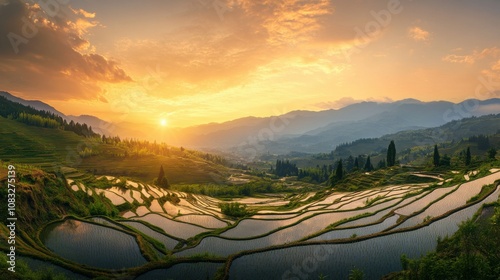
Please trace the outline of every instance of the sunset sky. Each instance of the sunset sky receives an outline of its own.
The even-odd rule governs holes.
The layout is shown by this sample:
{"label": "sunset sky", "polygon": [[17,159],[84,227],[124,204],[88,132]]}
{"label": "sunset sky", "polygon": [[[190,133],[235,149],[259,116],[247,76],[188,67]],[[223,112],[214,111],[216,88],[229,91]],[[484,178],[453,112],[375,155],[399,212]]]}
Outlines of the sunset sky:
{"label": "sunset sky", "polygon": [[361,100],[386,101],[413,98],[425,101],[438,100],[461,101],[468,98],[486,99],[500,96],[500,0],[467,1],[365,0],[339,1],[316,0],[306,1],[282,0],[198,0],[142,1],[120,0],[94,1],[39,1],[51,5],[33,4],[37,1],[0,0],[0,89],[26,99],[42,100],[66,114],[92,114],[108,121],[159,124],[161,120],[170,127],[181,127],[211,122],[220,122],[246,116],[270,116],[294,110],[319,110],[342,107]]}

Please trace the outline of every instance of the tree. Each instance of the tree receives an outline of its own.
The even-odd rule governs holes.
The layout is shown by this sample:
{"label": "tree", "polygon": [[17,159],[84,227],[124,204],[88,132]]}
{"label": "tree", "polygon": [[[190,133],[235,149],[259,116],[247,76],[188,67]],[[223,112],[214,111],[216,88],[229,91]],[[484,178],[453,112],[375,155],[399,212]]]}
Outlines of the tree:
{"label": "tree", "polygon": [[371,165],[371,161],[370,156],[368,156],[364,167],[364,170],[369,172],[373,170],[374,169],[372,163]]}
{"label": "tree", "polygon": [[359,170],[359,164],[358,157],[356,157],[354,162],[354,166],[355,170]]}
{"label": "tree", "polygon": [[491,159],[495,159],[496,157],[497,152],[495,148],[490,148],[492,149],[488,150],[488,158]]}
{"label": "tree", "polygon": [[388,168],[389,167],[394,166],[396,162],[396,151],[395,144],[393,140],[392,139],[388,147],[387,154],[387,160],[386,160]]}
{"label": "tree", "polygon": [[162,165],[161,165],[158,177],[156,181],[156,183],[159,187],[164,188],[169,188],[170,186],[168,180],[165,176],[165,173]]}
{"label": "tree", "polygon": [[336,181],[338,181],[342,180],[343,176],[343,171],[342,160],[339,160],[336,170],[335,177]]}
{"label": "tree", "polygon": [[440,164],[440,157],[437,145],[435,145],[434,149],[433,162],[435,167],[438,167]]}
{"label": "tree", "polygon": [[471,156],[470,147],[467,147],[466,155],[465,160],[465,165],[468,166],[471,164]]}
{"label": "tree", "polygon": [[446,154],[440,159],[439,164],[441,166],[448,166],[448,168],[451,164],[451,158]]}
{"label": "tree", "polygon": [[345,170],[350,171],[354,168],[354,159],[351,154],[345,161],[344,166],[345,164]]}

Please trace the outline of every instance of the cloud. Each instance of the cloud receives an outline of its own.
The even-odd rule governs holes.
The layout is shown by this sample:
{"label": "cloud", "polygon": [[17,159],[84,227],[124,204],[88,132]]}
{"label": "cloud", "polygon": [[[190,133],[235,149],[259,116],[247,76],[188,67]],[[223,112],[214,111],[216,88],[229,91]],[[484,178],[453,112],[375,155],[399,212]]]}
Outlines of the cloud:
{"label": "cloud", "polygon": [[86,11],[82,9],[74,10],[76,9],[71,9],[75,14],[79,14],[86,18],[95,18],[95,13],[91,13]]}
{"label": "cloud", "polygon": [[92,53],[91,43],[82,36],[98,23],[89,20],[92,15],[82,10],[74,11],[69,7],[61,6],[47,8],[36,4],[28,4],[21,1],[9,0],[6,5],[0,6],[0,37],[8,39],[0,39],[0,82],[3,90],[9,90],[15,92],[22,92],[24,96],[33,98],[42,96],[47,99],[57,100],[78,99],[87,99],[104,100],[102,86],[106,83],[115,83],[128,82],[132,80],[116,61],[110,60],[99,54]]}
{"label": "cloud", "polygon": [[417,41],[426,41],[429,39],[430,33],[427,31],[422,29],[422,28],[416,26],[408,29],[408,36],[414,40]]}
{"label": "cloud", "polygon": [[475,58],[473,56],[467,55],[463,55],[449,54],[442,58],[443,61],[454,63],[463,63],[472,64],[475,62]]}
{"label": "cloud", "polygon": [[[470,54],[465,55],[449,54],[443,57],[442,60],[446,62],[455,63],[462,63],[473,64],[479,60],[489,57],[491,57],[495,58],[500,56],[500,48],[494,47],[490,47],[492,48],[486,48],[480,51],[476,50],[475,50]],[[454,52],[459,49],[456,49],[452,50]],[[460,50],[462,50],[461,47]]]}
{"label": "cloud", "polygon": [[[117,42],[117,56],[131,65],[145,65],[151,68],[161,68],[157,87],[150,94],[172,97],[180,95],[219,91],[238,86],[244,86],[262,76],[279,72],[283,67],[288,71],[297,68],[306,67],[312,71],[335,72],[341,58],[345,59],[340,47],[348,48],[340,42],[323,38],[324,17],[334,12],[330,2],[326,0],[298,1],[294,0],[259,1],[245,0],[219,0],[218,4],[223,7],[223,18],[219,18],[217,11],[210,5],[202,6],[202,9],[186,8],[183,24],[171,29],[164,37],[144,40],[134,39],[124,39]],[[148,77],[150,71],[143,69],[141,75]]]}

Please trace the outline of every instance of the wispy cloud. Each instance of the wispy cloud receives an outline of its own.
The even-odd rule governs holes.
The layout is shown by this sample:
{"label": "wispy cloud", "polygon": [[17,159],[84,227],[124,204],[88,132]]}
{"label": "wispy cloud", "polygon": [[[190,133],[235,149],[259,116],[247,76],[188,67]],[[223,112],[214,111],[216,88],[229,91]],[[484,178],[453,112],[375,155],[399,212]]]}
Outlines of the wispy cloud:
{"label": "wispy cloud", "polygon": [[500,56],[500,48],[496,47],[493,47],[489,48],[485,48],[479,51],[475,49],[472,53],[464,55],[450,54],[447,55],[442,58],[442,60],[447,62],[454,63],[462,63],[473,64],[479,60],[489,57],[491,57],[495,58]]}
{"label": "wispy cloud", "polygon": [[82,9],[77,9],[79,10],[74,9],[70,9],[76,14],[77,14],[81,15],[86,18],[95,18],[96,13],[91,13],[86,11]]}
{"label": "wispy cloud", "polygon": [[408,29],[408,36],[414,40],[417,41],[428,41],[430,36],[430,33],[420,27],[416,26],[415,26]]}

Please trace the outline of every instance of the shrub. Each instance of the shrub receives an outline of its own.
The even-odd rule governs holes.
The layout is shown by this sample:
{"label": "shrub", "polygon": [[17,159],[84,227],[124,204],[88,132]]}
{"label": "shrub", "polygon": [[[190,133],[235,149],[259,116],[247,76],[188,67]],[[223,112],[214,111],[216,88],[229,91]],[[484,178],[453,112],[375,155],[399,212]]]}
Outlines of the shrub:
{"label": "shrub", "polygon": [[220,203],[219,206],[223,214],[234,217],[243,217],[249,215],[250,213],[247,209],[245,204],[237,203],[239,202],[236,202],[232,203]]}

